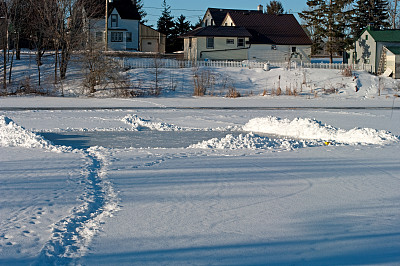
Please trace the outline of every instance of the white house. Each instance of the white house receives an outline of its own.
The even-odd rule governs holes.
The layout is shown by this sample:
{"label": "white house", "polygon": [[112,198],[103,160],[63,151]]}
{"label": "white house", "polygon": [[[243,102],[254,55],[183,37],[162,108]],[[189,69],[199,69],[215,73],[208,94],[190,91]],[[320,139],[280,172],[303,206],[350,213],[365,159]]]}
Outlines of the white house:
{"label": "white house", "polygon": [[[286,61],[290,60],[299,61],[310,61],[311,49],[312,42],[294,16],[290,14],[274,15],[262,13],[262,7],[257,10],[241,10],[219,9],[209,8],[206,13],[203,20],[203,28],[197,29],[182,36],[185,40],[185,58],[191,60],[217,59],[234,60],[239,60],[243,59],[265,61]],[[203,45],[214,36],[214,42],[219,41],[216,46]],[[233,37],[237,38],[237,45],[233,47],[233,42],[227,40]],[[245,39],[244,43],[238,40],[241,38]],[[215,26],[205,26],[210,24]],[[241,34],[246,36],[236,36]],[[225,40],[219,40],[225,37]]]}
{"label": "white house", "polygon": [[[108,5],[107,12],[108,17],[107,38],[107,46],[108,50],[117,51],[140,51],[165,53],[165,35],[161,34],[153,29],[140,23],[140,14],[139,14],[135,4],[135,0],[108,0]],[[84,18],[86,18],[86,24],[91,37],[98,43],[104,45],[105,39],[105,19],[106,5],[104,0],[82,0],[84,4]]]}
{"label": "white house", "polygon": [[383,73],[389,68],[395,78],[400,78],[400,30],[380,30],[367,27],[356,41],[354,45],[354,49],[348,51],[348,62],[352,64],[362,64],[367,65],[366,69],[372,73],[378,74],[378,75]]}

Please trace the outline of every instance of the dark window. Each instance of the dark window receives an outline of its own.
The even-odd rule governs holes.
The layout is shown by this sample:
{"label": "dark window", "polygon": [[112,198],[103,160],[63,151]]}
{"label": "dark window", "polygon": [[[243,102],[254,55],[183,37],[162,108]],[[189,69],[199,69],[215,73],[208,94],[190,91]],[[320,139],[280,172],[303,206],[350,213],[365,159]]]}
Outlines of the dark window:
{"label": "dark window", "polygon": [[111,42],[122,42],[123,40],[123,33],[121,32],[111,32]]}
{"label": "dark window", "polygon": [[189,48],[192,48],[192,37],[189,37]]}
{"label": "dark window", "polygon": [[207,48],[209,49],[213,49],[214,47],[214,37],[208,37],[207,40]]}
{"label": "dark window", "polygon": [[292,47],[292,53],[296,53],[297,51],[296,47]]}
{"label": "dark window", "polygon": [[111,17],[111,27],[118,27],[118,15],[114,14],[112,14]]}
{"label": "dark window", "polygon": [[368,40],[368,35],[366,35],[365,38],[365,40]]}
{"label": "dark window", "polygon": [[238,38],[238,42],[237,46],[240,47],[244,47],[245,45],[245,39],[243,38]]}
{"label": "dark window", "polygon": [[234,39],[226,39],[226,44],[234,44]]}
{"label": "dark window", "polygon": [[126,35],[126,42],[132,42],[132,32],[127,32]]}
{"label": "dark window", "polygon": [[101,42],[103,39],[103,33],[101,32],[96,32],[96,42]]}

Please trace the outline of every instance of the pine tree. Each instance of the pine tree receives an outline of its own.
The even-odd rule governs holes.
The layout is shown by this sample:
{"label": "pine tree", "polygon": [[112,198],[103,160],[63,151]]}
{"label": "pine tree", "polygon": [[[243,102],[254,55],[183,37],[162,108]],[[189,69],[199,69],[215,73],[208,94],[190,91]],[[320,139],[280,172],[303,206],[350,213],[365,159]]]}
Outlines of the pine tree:
{"label": "pine tree", "polygon": [[149,21],[148,20],[144,18],[147,16],[147,12],[143,10],[143,5],[142,0],[136,0],[135,2],[134,0],[134,5],[135,5],[141,18],[140,23],[145,24]]}
{"label": "pine tree", "polygon": [[308,0],[307,4],[309,8],[298,15],[304,20],[306,25],[311,33],[311,38],[313,42],[312,53],[314,54],[325,47],[325,48],[328,53],[330,58],[330,62],[333,62],[333,55],[342,53],[345,48],[350,42],[351,38],[347,33],[350,26],[348,22],[351,21],[352,11],[349,7],[352,4],[353,0],[331,0],[327,1],[319,0]]}
{"label": "pine tree", "polygon": [[390,27],[388,9],[389,8],[387,0],[357,0],[354,8],[355,12],[354,21],[353,20],[352,30],[354,38],[358,38],[362,31],[368,26],[370,26],[377,29],[382,28],[386,28]]}
{"label": "pine tree", "polygon": [[304,10],[303,12],[299,13],[300,18],[304,21],[304,24],[307,28],[310,33],[312,42],[313,42],[312,47],[312,54],[315,54],[322,50],[323,50],[323,28],[324,14],[325,4],[323,0],[307,0],[308,10]]}
{"label": "pine tree", "polygon": [[267,14],[282,14],[284,13],[284,9],[281,2],[279,1],[273,0],[272,2],[271,0],[269,4],[267,4]]}
{"label": "pine tree", "polygon": [[157,30],[162,33],[166,35],[166,51],[170,53],[173,49],[173,45],[174,31],[175,25],[174,18],[171,14],[170,6],[166,4],[166,0],[163,0],[163,4],[162,5],[163,9],[161,17],[158,19],[157,24]]}
{"label": "pine tree", "polygon": [[176,51],[181,51],[183,50],[184,40],[178,37],[190,31],[192,26],[191,26],[190,22],[187,21],[185,16],[182,13],[177,19],[175,23],[173,38],[172,37],[173,43],[173,50]]}

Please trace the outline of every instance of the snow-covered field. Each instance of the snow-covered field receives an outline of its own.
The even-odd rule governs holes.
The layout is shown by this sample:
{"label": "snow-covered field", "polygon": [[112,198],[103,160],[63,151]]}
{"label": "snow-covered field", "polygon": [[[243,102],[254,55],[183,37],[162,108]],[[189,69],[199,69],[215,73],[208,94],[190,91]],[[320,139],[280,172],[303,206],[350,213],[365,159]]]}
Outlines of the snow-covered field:
{"label": "snow-covered field", "polygon": [[[323,93],[323,85],[315,85],[314,90],[320,88],[320,94],[310,93],[297,96],[251,96],[234,99],[218,97],[191,97],[188,89],[168,93],[168,97],[125,99],[22,97],[0,98],[0,265],[124,265],[366,265],[395,265],[400,263],[400,122],[399,100],[392,96],[397,93],[396,81],[385,79],[385,90],[378,96],[378,78],[363,72],[357,73],[357,79],[343,77],[333,70],[307,70],[310,80],[332,83],[339,93]],[[302,71],[275,69],[267,73],[260,70],[241,69],[232,74],[232,78],[247,80],[240,88],[243,95],[252,90],[261,92],[266,80],[273,82],[276,74],[294,82],[296,74],[301,79]],[[140,139],[128,136],[157,131],[154,145],[142,144]],[[91,147],[88,132],[96,139],[96,132],[102,132],[100,145]],[[163,136],[178,139],[172,148],[163,143]],[[195,139],[203,133],[217,136],[199,142]],[[122,148],[111,148],[116,141],[127,144]],[[56,144],[68,134],[70,145],[66,139],[63,146]],[[53,142],[45,138],[47,133],[55,136]],[[353,87],[358,84],[360,90],[356,93]]]}

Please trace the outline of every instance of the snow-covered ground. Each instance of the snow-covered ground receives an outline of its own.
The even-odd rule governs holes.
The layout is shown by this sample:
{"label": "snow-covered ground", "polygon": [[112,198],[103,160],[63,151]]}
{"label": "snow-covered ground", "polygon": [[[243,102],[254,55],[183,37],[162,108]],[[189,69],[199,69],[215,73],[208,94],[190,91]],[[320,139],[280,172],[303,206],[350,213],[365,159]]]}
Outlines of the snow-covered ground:
{"label": "snow-covered ground", "polygon": [[[344,77],[336,70],[294,70],[274,69],[268,72],[255,69],[214,69],[215,73],[233,80],[244,97],[234,99],[212,96],[192,97],[190,81],[158,98],[153,97],[129,99],[53,97],[0,97],[0,265],[189,265],[395,265],[400,263],[400,161],[398,153],[400,146],[400,112],[396,80],[380,79],[363,72],[356,73],[356,77]],[[310,86],[297,96],[262,95],[266,81],[273,85],[281,74],[281,82],[302,83],[304,73]],[[133,136],[157,131],[152,146]],[[130,70],[129,75],[150,79],[143,70]],[[96,132],[102,132],[94,147],[88,138],[96,138]],[[198,141],[197,137],[203,133],[214,138]],[[113,148],[113,142],[126,143],[123,148]],[[163,143],[175,137],[173,148]],[[337,92],[327,93],[328,85],[337,88]],[[66,86],[73,96],[73,85]],[[53,143],[44,137],[53,135]],[[378,86],[384,87],[379,97]],[[64,138],[63,145],[56,144]]]}

